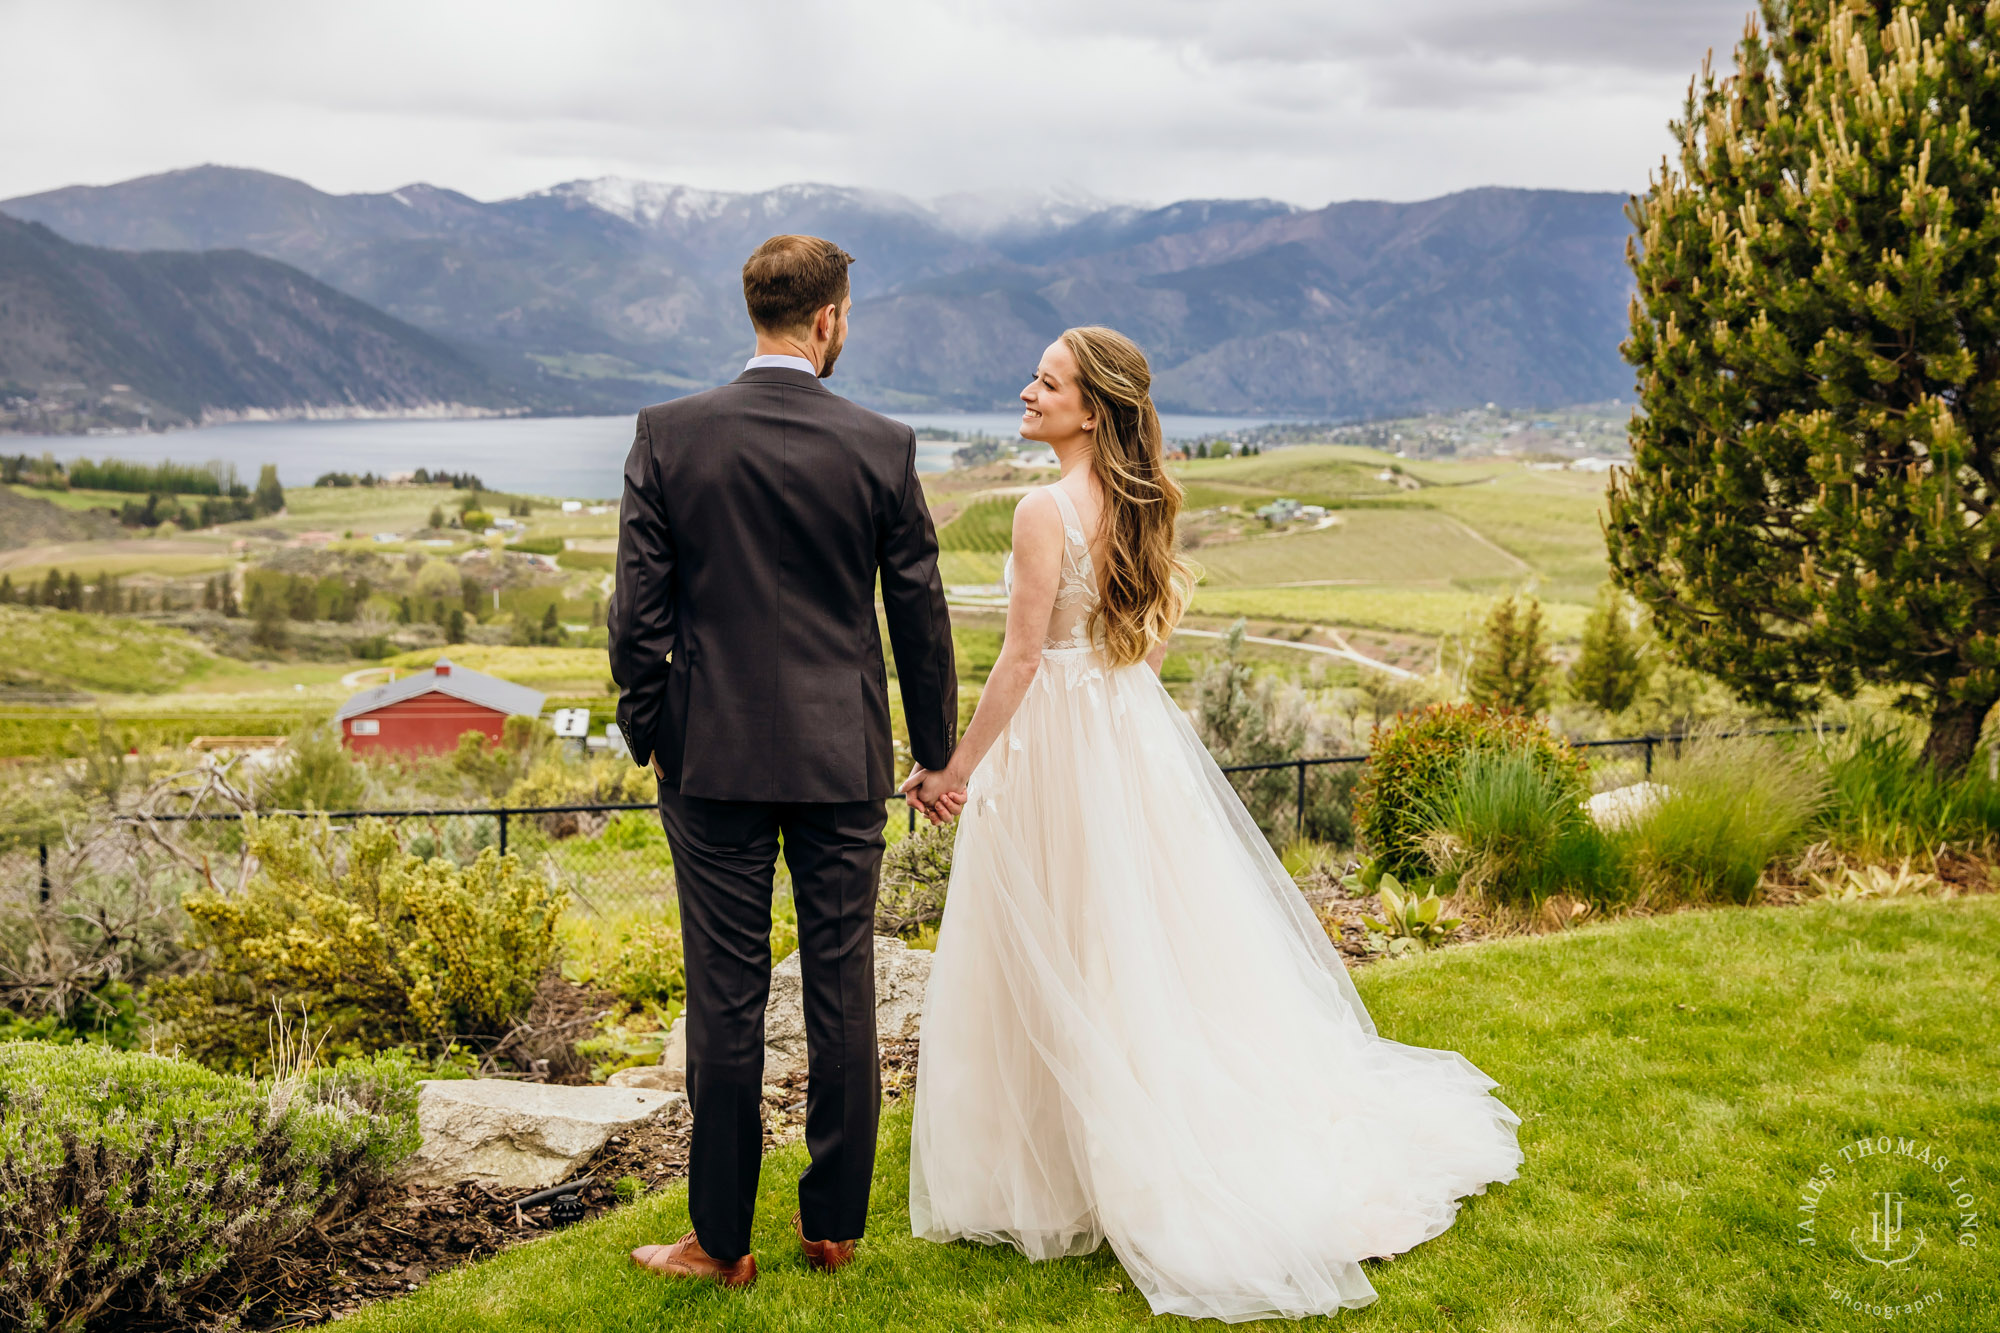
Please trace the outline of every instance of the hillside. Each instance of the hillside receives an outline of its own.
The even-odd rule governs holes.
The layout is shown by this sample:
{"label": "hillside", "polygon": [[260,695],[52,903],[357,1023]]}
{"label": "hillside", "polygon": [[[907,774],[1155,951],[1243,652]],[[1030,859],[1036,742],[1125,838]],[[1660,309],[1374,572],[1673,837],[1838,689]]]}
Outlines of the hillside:
{"label": "hillside", "polygon": [[23,493],[10,486],[0,486],[0,550],[39,544],[111,539],[122,535],[116,520],[106,513],[60,506],[43,497]]}
{"label": "hillside", "polygon": [[579,181],[495,203],[422,184],[378,195],[332,195],[269,173],[206,166],[100,187],[76,187],[0,202],[0,211],[41,222],[79,243],[137,249],[238,247],[278,259],[416,326],[463,344],[519,389],[618,411],[726,379],[749,347],[737,278],[743,256],[768,234],[795,230],[830,236],[856,255],[856,332],[835,385],[859,399],[890,407],[983,409],[1008,403],[1049,338],[1071,323],[1107,322],[1131,332],[1155,357],[1159,403],[1168,409],[1359,417],[1478,405],[1544,406],[1625,395],[1631,376],[1617,356],[1628,289],[1622,196],[1489,188],[1418,203],[1343,203],[1312,211],[1268,200],[1185,201],[1158,209],[1090,207],[1077,201],[1003,216],[962,200],[931,206],[886,193],[812,184],[736,195],[618,179]]}
{"label": "hillside", "polygon": [[170,425],[232,416],[398,414],[427,411],[503,410],[520,403],[463,355],[435,338],[279,262],[238,250],[130,253],[70,243],[45,227],[0,215],[0,396],[14,399],[6,416],[19,429],[77,429],[93,425]]}

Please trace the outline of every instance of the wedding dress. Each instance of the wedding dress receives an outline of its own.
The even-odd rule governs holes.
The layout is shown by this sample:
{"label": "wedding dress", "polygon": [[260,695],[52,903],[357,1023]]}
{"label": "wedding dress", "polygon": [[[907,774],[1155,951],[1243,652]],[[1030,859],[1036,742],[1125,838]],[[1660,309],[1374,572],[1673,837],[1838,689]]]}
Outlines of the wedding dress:
{"label": "wedding dress", "polygon": [[1033,1261],[1092,1253],[1106,1239],[1155,1312],[1234,1321],[1331,1312],[1376,1298],[1359,1260],[1401,1253],[1449,1228],[1461,1197],[1516,1177],[1518,1116],[1488,1093],[1497,1084],[1460,1055],[1380,1038],[1329,939],[1183,715],[1146,664],[1109,667],[1087,636],[1097,583],[1076,508],[1055,488],[1068,540],[1041,668],[1005,733],[971,776],[922,1023],[910,1176],[912,1230],[922,1238],[1011,1244]]}

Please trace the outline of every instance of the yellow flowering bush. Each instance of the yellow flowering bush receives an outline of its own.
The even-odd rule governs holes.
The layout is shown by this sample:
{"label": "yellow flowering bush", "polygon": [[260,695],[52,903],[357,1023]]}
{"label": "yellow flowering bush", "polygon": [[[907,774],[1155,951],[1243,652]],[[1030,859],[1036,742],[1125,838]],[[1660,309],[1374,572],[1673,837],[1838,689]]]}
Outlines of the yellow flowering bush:
{"label": "yellow flowering bush", "polygon": [[340,837],[323,818],[246,820],[248,844],[260,868],[242,893],[198,892],[183,901],[194,926],[188,943],[207,952],[206,967],[156,987],[157,1009],[181,1047],[218,1068],[252,1068],[264,1050],[274,1004],[306,1008],[329,1053],[353,1053],[398,1046],[440,1050],[454,1039],[502,1037],[524,1015],[557,955],[556,924],[569,898],[514,859],[486,848],[470,866],[407,854],[389,825],[370,819]]}

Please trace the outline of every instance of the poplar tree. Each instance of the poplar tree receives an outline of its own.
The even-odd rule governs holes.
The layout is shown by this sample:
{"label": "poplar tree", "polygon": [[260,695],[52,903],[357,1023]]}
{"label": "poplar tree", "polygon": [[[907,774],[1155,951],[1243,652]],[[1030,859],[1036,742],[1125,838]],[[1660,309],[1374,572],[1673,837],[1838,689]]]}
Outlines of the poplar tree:
{"label": "poplar tree", "polygon": [[1641,410],[1632,424],[1634,463],[1612,483],[1606,529],[1615,578],[1650,608],[1656,632],[1681,661],[1721,678],[1747,700],[1792,716],[1824,697],[1884,686],[1930,719],[1924,755],[1940,771],[1961,770],[2000,691],[2000,585],[1990,513],[2000,490],[2000,291],[2000,4],[1766,2],[1762,22],[1748,24],[1727,78],[1703,68],[1673,129],[1679,151],[1630,210],[1637,234],[1627,253],[1638,282],[1624,354],[1638,371]]}

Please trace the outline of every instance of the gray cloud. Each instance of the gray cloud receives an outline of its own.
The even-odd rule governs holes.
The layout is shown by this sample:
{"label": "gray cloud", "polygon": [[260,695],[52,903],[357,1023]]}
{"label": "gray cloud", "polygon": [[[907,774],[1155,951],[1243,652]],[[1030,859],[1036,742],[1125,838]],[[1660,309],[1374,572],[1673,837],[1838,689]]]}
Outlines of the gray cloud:
{"label": "gray cloud", "polygon": [[1313,204],[1346,197],[1418,198],[1485,183],[1618,190],[1638,188],[1666,145],[1664,126],[1706,48],[1726,49],[1741,28],[1747,0],[1154,0],[736,0],[726,5],[670,0],[339,0],[272,5],[251,0],[0,0],[0,47],[11,54],[0,92],[0,196],[216,161],[273,170],[334,190],[381,190],[421,179],[494,198],[585,175],[616,174],[735,190],[816,179],[932,196],[950,191],[1064,185],[1131,200],[1260,195]]}

